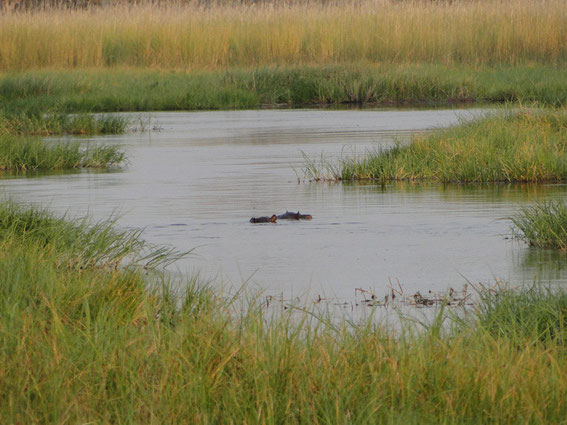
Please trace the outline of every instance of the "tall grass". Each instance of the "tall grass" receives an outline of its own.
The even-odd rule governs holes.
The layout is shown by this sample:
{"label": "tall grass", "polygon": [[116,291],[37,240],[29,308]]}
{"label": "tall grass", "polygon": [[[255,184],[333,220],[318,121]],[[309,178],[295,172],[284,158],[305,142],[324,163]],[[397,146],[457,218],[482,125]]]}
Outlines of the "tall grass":
{"label": "tall grass", "polygon": [[173,249],[153,246],[143,241],[140,237],[141,231],[119,231],[114,228],[115,222],[113,218],[93,224],[89,219],[73,220],[67,217],[57,218],[45,210],[20,206],[10,201],[0,204],[0,239],[7,239],[16,238],[21,241],[56,251],[58,255],[57,263],[67,267],[82,270],[86,268],[117,268],[125,259],[128,266],[139,266],[145,269],[151,268],[171,262],[185,254],[177,252]]}
{"label": "tall grass", "polygon": [[[219,71],[168,72],[156,70],[127,68],[99,70],[45,70],[0,74],[0,99],[6,112],[15,111],[103,112],[157,110],[178,110],[250,108],[267,105],[344,104],[443,104],[465,102],[535,102],[556,106],[567,103],[567,83],[564,70],[544,65],[476,69],[464,66],[422,65],[355,65],[272,67],[245,69],[237,68]],[[35,117],[45,117],[36,112]],[[57,117],[57,112],[47,115]]]}
{"label": "tall grass", "polygon": [[[237,306],[192,280],[183,294],[173,292],[165,274],[146,275],[139,267],[100,267],[99,252],[116,252],[109,257],[120,258],[124,249],[111,247],[117,242],[133,255],[138,250],[125,239],[105,236],[108,226],[92,231],[97,234],[75,243],[78,229],[37,211],[1,208],[0,215],[0,418],[3,423],[378,423],[490,423],[561,423],[567,415],[565,327],[553,318],[547,321],[555,334],[535,332],[534,321],[511,321],[513,310],[504,293],[477,316],[440,328],[442,316],[431,327],[420,330],[408,324],[397,334],[374,322],[332,324],[298,312],[273,319],[252,302],[245,307]],[[81,268],[60,260],[72,253],[85,259]],[[525,301],[522,312],[526,317],[534,304]],[[564,308],[556,303],[549,303],[549,309]],[[80,227],[81,234],[90,234],[86,227]],[[509,332],[494,331],[504,326]]]}
{"label": "tall grass", "polygon": [[74,68],[118,66],[191,69],[221,69],[234,66],[251,67],[270,65],[304,65],[372,62],[405,64],[414,63],[465,64],[475,66],[502,64],[513,65],[535,63],[564,66],[567,55],[567,7],[562,0],[536,1],[532,0],[434,1],[363,0],[342,2],[272,2],[249,5],[223,5],[216,2],[203,6],[149,5],[133,6],[127,5],[83,10],[38,10],[27,13],[3,13],[0,17],[0,70],[24,70],[32,68]]}
{"label": "tall grass", "polygon": [[557,344],[565,346],[567,342],[567,292],[535,285],[521,291],[514,291],[499,287],[496,291],[485,288],[479,292],[481,299],[478,304],[476,317],[477,325],[498,337],[504,338],[521,343],[527,342],[548,344],[552,345]]}
{"label": "tall grass", "polygon": [[87,167],[92,168],[103,168],[122,164],[125,159],[125,153],[117,146],[88,146],[84,149],[78,142],[56,143],[48,143],[36,138],[26,138],[0,135],[0,171],[62,170]]}
{"label": "tall grass", "polygon": [[124,132],[128,123],[126,119],[122,117],[109,115],[97,116],[88,113],[84,113],[72,115],[55,111],[51,113],[47,112],[43,112],[38,109],[32,107],[30,108],[13,108],[8,112],[0,110],[0,135],[5,134],[24,136],[27,135],[39,135],[43,136],[71,134],[76,135],[109,134],[119,134]]}
{"label": "tall grass", "polygon": [[106,133],[123,133],[127,124],[127,120],[123,118],[109,115],[101,116],[85,113],[71,115],[59,112],[47,112],[33,106],[14,106],[5,102],[1,105],[0,114],[0,171],[60,170],[87,167],[100,168],[123,164],[126,154],[117,146],[92,146],[82,147],[78,141],[59,143],[47,143],[34,136],[42,136],[72,134],[80,135]]}
{"label": "tall grass", "polygon": [[567,132],[567,111],[563,108],[554,110],[524,109],[517,111],[507,111],[426,135],[413,136],[411,143],[406,145],[400,144],[391,149],[381,150],[368,154],[363,158],[344,161],[341,178],[347,180],[372,179],[384,181],[391,180],[425,180],[437,182],[527,182],[562,181],[567,179]]}
{"label": "tall grass", "polygon": [[522,208],[519,213],[511,218],[514,226],[514,230],[518,237],[528,242],[530,245],[542,248],[551,248],[567,250],[567,206],[563,203],[559,201],[536,204],[535,205]]}

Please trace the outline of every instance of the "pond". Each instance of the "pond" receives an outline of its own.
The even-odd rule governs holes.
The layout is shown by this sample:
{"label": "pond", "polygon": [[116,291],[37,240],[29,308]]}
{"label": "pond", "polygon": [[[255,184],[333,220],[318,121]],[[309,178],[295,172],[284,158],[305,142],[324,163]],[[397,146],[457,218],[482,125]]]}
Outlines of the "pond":
{"label": "pond", "polygon": [[[384,294],[390,283],[401,284],[408,293],[460,288],[468,281],[493,283],[497,278],[515,284],[538,282],[565,283],[567,275],[562,254],[531,249],[522,242],[511,240],[509,219],[522,205],[566,196],[567,185],[452,185],[392,183],[384,186],[373,184],[313,183],[303,179],[304,156],[331,161],[408,139],[410,134],[447,126],[486,113],[480,109],[413,110],[409,109],[359,110],[274,110],[156,113],[130,116],[147,130],[117,136],[82,139],[86,143],[116,143],[122,145],[130,158],[126,168],[109,172],[91,171],[0,179],[4,195],[22,202],[43,205],[58,213],[102,219],[119,212],[118,226],[144,229],[143,236],[149,242],[172,245],[181,250],[194,249],[193,254],[177,264],[180,269],[193,271],[221,285],[238,287],[246,282],[247,288],[285,297],[322,296],[345,300],[354,299],[356,287]],[[275,224],[250,224],[250,217],[283,213],[287,210],[312,214],[312,221],[280,221]]]}

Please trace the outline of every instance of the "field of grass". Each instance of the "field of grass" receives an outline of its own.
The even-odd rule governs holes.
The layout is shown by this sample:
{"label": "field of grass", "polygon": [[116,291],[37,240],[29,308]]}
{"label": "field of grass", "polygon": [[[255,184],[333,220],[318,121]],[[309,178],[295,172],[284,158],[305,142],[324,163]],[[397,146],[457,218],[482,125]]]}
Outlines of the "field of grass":
{"label": "field of grass", "polygon": [[564,69],[543,65],[476,69],[463,66],[425,65],[334,65],[315,67],[289,67],[246,69],[239,68],[221,71],[178,72],[131,68],[95,70],[70,70],[64,71],[44,70],[0,74],[0,99],[5,110],[57,110],[67,112],[96,112],[252,108],[264,105],[298,106],[312,104],[349,104],[370,105],[471,103],[534,102],[555,106],[567,103],[567,82]]}
{"label": "field of grass", "polygon": [[376,151],[363,157],[344,161],[341,167],[337,167],[333,177],[346,180],[367,180],[389,181],[396,180],[472,183],[495,182],[546,182],[567,180],[566,150],[567,146],[567,112],[565,108],[549,109],[525,108],[518,111],[509,110],[487,116],[483,119],[427,134],[414,136],[410,144],[399,144],[393,148]]}
{"label": "field of grass", "polygon": [[431,1],[355,0],[336,2],[292,1],[229,5],[213,2],[209,4],[181,6],[166,2],[132,7],[128,5],[75,10],[46,9],[25,13],[5,13],[0,16],[0,70],[27,70],[37,68],[80,68],[119,66],[149,67],[159,69],[207,70],[241,67],[346,64],[357,63],[433,63],[449,65],[467,65],[475,67],[490,65],[547,64],[564,67],[567,56],[567,6],[563,0],[479,0]]}
{"label": "field of grass", "polygon": [[[322,423],[447,424],[562,423],[567,415],[566,347],[567,294],[533,290],[521,293],[510,291],[484,292],[482,303],[461,320],[444,311],[427,328],[408,321],[401,331],[389,330],[378,323],[336,324],[296,311],[275,320],[252,301],[242,303],[220,298],[194,280],[183,284],[188,291],[176,295],[166,274],[156,271],[147,273],[142,266],[169,255],[154,249],[147,251],[137,234],[115,233],[110,225],[100,224],[91,229],[87,222],[72,223],[42,212],[4,204],[0,209],[0,417],[1,423]],[[531,320],[517,321],[518,299],[522,299],[521,315]]]}

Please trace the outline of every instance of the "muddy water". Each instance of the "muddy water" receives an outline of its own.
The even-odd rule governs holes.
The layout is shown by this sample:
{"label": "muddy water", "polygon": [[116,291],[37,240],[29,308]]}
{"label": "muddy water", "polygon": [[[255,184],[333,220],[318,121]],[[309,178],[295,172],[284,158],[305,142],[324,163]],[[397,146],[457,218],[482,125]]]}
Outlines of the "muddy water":
{"label": "muddy water", "polygon": [[[383,293],[390,282],[400,282],[407,292],[438,290],[462,286],[467,280],[493,282],[496,278],[524,284],[537,280],[565,283],[567,276],[562,255],[534,250],[509,238],[510,223],[506,218],[534,200],[565,198],[566,185],[518,186],[499,185],[485,186],[391,184],[387,186],[298,182],[304,162],[303,154],[319,159],[322,153],[330,161],[337,157],[363,153],[368,149],[390,145],[395,137],[404,139],[413,132],[442,127],[479,115],[481,110],[378,110],[374,111],[274,110],[151,114],[132,118],[149,131],[92,139],[100,143],[119,143],[128,151],[130,162],[124,170],[6,178],[0,181],[3,193],[24,202],[45,205],[57,212],[92,216],[99,220],[119,211],[121,227],[144,228],[144,237],[151,242],[171,244],[182,250],[195,249],[195,254],[177,265],[181,268],[195,270],[226,285],[238,286],[245,281],[250,289],[261,288],[268,294],[323,296],[351,300],[357,286]],[[252,225],[249,217],[282,213],[290,210],[313,214],[313,221]]]}

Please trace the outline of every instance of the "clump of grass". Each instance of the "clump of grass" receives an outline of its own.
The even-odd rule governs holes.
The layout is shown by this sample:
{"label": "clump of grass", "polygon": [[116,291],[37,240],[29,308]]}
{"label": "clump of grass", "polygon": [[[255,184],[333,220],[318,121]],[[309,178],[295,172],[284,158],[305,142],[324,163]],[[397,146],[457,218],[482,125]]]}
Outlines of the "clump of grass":
{"label": "clump of grass", "polygon": [[391,149],[379,150],[360,159],[347,160],[343,163],[342,180],[363,180],[367,179],[383,181],[398,180],[422,180],[447,183],[452,182],[528,182],[561,181],[567,179],[567,132],[567,110],[563,108],[554,110],[529,109],[525,108],[519,111],[509,111],[487,116],[483,119],[425,135],[413,136],[411,143],[406,145],[399,144]]}
{"label": "clump of grass", "polygon": [[549,201],[522,208],[518,214],[511,218],[514,226],[513,230],[518,237],[526,241],[532,246],[543,248],[553,248],[563,250],[567,250],[567,207],[562,201]]}
{"label": "clump of grass", "polygon": [[124,132],[129,122],[123,117],[108,115],[97,116],[87,113],[81,113],[72,115],[58,112],[45,113],[33,108],[28,109],[24,108],[16,108],[10,112],[0,111],[0,134],[25,135],[39,135],[44,136],[70,134],[75,135],[110,134],[119,134]]}
{"label": "clump of grass", "polygon": [[52,142],[48,143],[36,138],[29,138],[13,136],[0,136],[0,171],[60,170],[81,168],[85,167],[94,168],[103,168],[122,164],[125,159],[125,154],[118,146],[89,146],[83,149],[78,142]]}
{"label": "clump of grass", "polygon": [[[93,233],[36,211],[1,207],[0,212],[0,378],[0,414],[4,422],[62,422],[165,423],[260,423],[510,423],[523,422],[560,423],[567,415],[564,334],[553,315],[544,329],[557,329],[559,333],[534,332],[533,325],[541,321],[512,322],[510,313],[490,313],[490,326],[476,325],[479,321],[460,322],[460,326],[441,328],[438,324],[449,318],[439,317],[431,327],[418,331],[408,324],[396,333],[374,322],[339,323],[297,312],[271,319],[252,302],[243,306],[228,301],[192,279],[183,293],[176,292],[165,274],[145,274],[138,268],[94,267],[107,246],[113,259],[122,257],[123,248],[110,248],[117,240],[109,226],[100,227]],[[85,256],[87,267],[70,267],[63,259],[71,253]],[[140,245],[127,243],[129,255],[135,253]],[[532,296],[528,293],[523,307],[530,309]],[[493,331],[507,326],[508,332]]]}

